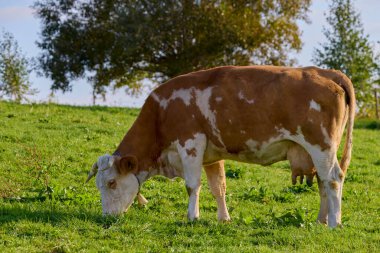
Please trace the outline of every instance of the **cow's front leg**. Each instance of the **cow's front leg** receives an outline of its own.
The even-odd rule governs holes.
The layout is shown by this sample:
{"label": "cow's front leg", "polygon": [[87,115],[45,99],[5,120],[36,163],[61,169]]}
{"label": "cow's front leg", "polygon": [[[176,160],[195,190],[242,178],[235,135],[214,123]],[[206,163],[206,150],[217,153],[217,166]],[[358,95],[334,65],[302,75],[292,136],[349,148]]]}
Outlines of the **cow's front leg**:
{"label": "cow's front leg", "polygon": [[226,184],[224,166],[224,160],[205,166],[204,166],[206,173],[208,181],[209,186],[212,193],[216,200],[218,209],[218,221],[229,221],[230,217],[227,209],[225,197],[226,191]]}
{"label": "cow's front leg", "polygon": [[180,155],[183,168],[183,172],[187,191],[189,196],[188,215],[189,220],[192,221],[199,218],[199,196],[201,184],[201,173],[203,161],[203,157],[206,146],[206,136],[203,134],[195,134],[193,139],[189,139],[184,142],[184,146],[178,143],[177,148]]}
{"label": "cow's front leg", "polygon": [[193,159],[191,158],[187,158],[189,159],[185,159],[185,161],[183,165],[184,167],[184,174],[186,186],[186,189],[189,197],[188,214],[188,218],[191,222],[192,221],[199,218],[199,196],[201,185],[201,173],[202,165],[197,162]]}
{"label": "cow's front leg", "polygon": [[194,183],[194,184],[188,181],[192,181],[190,178],[190,180],[186,180],[186,187],[188,194],[189,198],[188,211],[188,219],[191,221],[197,220],[199,217],[199,195],[201,186],[200,183]]}

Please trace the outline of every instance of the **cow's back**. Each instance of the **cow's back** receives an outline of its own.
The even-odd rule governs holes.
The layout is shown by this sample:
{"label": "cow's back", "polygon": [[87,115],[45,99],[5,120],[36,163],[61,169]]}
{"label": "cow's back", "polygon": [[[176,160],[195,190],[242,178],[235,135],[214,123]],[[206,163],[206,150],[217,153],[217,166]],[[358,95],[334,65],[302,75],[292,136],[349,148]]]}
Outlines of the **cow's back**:
{"label": "cow's back", "polygon": [[327,135],[321,128],[327,130],[338,124],[342,124],[341,113],[338,109],[344,106],[344,90],[330,78],[336,76],[334,72],[311,67],[307,68],[294,68],[263,66],[252,66],[250,67],[222,67],[204,71],[195,72],[172,79],[155,90],[151,95],[159,104],[159,131],[162,146],[168,146],[171,142],[178,140],[182,143],[191,138],[197,133],[204,133],[215,146],[226,149],[229,153],[238,153],[247,148],[247,141],[251,140],[260,145],[277,136],[279,129],[285,129],[291,134],[295,134],[301,130],[311,144],[317,144],[324,148],[327,144],[322,141]]}

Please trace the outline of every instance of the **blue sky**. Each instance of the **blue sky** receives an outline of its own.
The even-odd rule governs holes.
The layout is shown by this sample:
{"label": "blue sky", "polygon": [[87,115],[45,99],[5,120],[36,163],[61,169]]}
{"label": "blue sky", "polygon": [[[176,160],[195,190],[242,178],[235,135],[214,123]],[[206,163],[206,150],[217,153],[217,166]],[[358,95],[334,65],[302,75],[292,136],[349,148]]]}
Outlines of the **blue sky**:
{"label": "blue sky", "polygon": [[[11,32],[15,37],[24,53],[29,57],[34,57],[39,54],[39,50],[35,42],[39,39],[40,27],[39,21],[35,16],[30,6],[33,4],[33,0],[0,0],[0,30],[5,30]],[[322,27],[326,24],[324,13],[328,12],[328,0],[313,0],[309,15],[312,24],[299,23],[303,33],[302,37],[304,44],[302,51],[294,56],[298,61],[298,65],[303,66],[312,65],[311,61],[313,50],[317,45],[325,39],[322,33]],[[380,0],[355,0],[355,8],[360,12],[365,31],[365,33],[369,35],[370,41],[374,43],[380,40],[380,17],[379,13],[380,7]],[[55,97],[55,101],[59,103],[79,105],[88,105],[92,104],[91,87],[85,80],[79,80],[73,83],[73,92],[64,94],[58,92]],[[122,89],[115,93],[109,92],[107,96],[107,102],[98,101],[100,104],[114,106],[127,106],[140,107],[145,99],[146,94],[138,98],[133,98],[126,95]],[[31,79],[33,87],[38,89],[40,92],[31,99],[35,101],[47,101],[50,90],[51,80],[44,78],[38,77],[32,72]],[[380,47],[377,44],[377,50],[380,51]]]}

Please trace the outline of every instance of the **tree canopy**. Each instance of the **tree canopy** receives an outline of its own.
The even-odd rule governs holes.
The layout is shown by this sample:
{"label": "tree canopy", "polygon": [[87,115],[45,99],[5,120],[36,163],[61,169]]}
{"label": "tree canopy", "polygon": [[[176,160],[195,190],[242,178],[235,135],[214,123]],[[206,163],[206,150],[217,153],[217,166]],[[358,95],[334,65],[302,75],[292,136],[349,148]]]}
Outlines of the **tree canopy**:
{"label": "tree canopy", "polygon": [[29,65],[29,61],[23,54],[12,34],[8,32],[3,31],[0,38],[0,97],[4,96],[19,103],[23,100],[27,100],[26,95],[33,95],[37,91],[30,88],[31,84],[29,80],[29,76],[30,70]]}
{"label": "tree canopy", "polygon": [[38,45],[42,50],[39,60],[43,73],[54,81],[52,89],[66,91],[71,89],[70,80],[86,77],[93,83],[95,92],[104,92],[104,87],[109,86],[116,88],[124,86],[131,92],[139,91],[143,78],[148,78],[156,82],[161,82],[174,76],[195,70],[221,65],[271,64],[277,65],[294,63],[287,54],[301,49],[302,43],[300,37],[301,32],[297,24],[299,20],[307,21],[307,14],[311,0],[201,0],[196,1],[186,0],[76,0],[40,0],[35,2],[34,7],[38,16],[42,22],[42,32]]}
{"label": "tree canopy", "polygon": [[320,48],[316,49],[313,58],[313,62],[317,65],[328,68],[340,70],[350,77],[355,87],[357,99],[361,112],[367,114],[370,107],[372,107],[372,82],[377,70],[376,59],[373,49],[369,41],[368,36],[364,32],[363,26],[360,20],[360,16],[355,9],[352,0],[333,0],[330,4],[330,12],[327,18],[328,27],[324,27],[323,32],[327,41],[324,43],[320,44]]}

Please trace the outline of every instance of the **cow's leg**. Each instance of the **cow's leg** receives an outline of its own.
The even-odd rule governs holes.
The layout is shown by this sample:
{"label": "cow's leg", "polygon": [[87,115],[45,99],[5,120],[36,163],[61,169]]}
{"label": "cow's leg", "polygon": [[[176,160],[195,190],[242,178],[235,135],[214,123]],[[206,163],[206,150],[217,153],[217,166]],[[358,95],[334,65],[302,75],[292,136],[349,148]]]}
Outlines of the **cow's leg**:
{"label": "cow's leg", "polygon": [[[319,178],[321,182],[319,185],[323,188],[327,196],[327,202],[328,216],[327,218],[329,227],[335,227],[341,224],[341,202],[344,174],[340,168],[339,164],[336,157],[336,153],[330,154],[324,157],[317,157],[314,162],[316,167]],[[321,220],[325,219],[326,207],[326,202],[323,197],[324,192],[321,190],[321,203],[320,214]],[[333,159],[330,158],[333,157]]]}
{"label": "cow's leg", "polygon": [[342,193],[344,178],[344,174],[340,167],[337,159],[332,169],[330,179],[328,182],[324,182],[325,186],[328,190],[327,194],[328,196],[328,223],[330,227],[335,227],[341,224],[341,209]]}
{"label": "cow's leg", "polygon": [[227,209],[225,197],[226,189],[226,183],[224,167],[224,160],[205,166],[204,166],[206,173],[209,186],[212,193],[215,198],[217,203],[218,213],[218,221],[229,221],[230,217]]}
{"label": "cow's leg", "polygon": [[328,203],[327,194],[323,183],[322,180],[321,181],[318,175],[317,176],[317,180],[319,189],[320,199],[320,210],[318,216],[317,221],[322,224],[327,224],[328,210]]}
{"label": "cow's leg", "polygon": [[189,196],[188,215],[188,220],[192,221],[199,218],[199,196],[201,185],[201,174],[203,161],[203,157],[206,146],[206,138],[204,134],[196,134],[194,139],[190,139],[185,142],[184,145],[178,144],[177,148],[180,155],[183,168],[185,182],[187,191]]}

